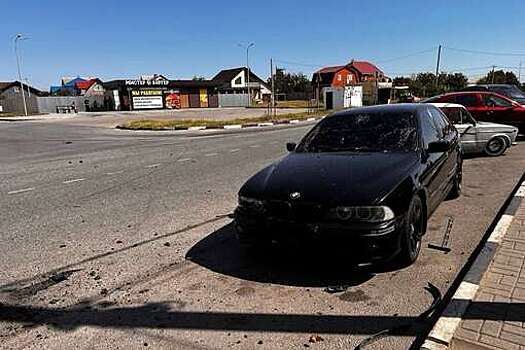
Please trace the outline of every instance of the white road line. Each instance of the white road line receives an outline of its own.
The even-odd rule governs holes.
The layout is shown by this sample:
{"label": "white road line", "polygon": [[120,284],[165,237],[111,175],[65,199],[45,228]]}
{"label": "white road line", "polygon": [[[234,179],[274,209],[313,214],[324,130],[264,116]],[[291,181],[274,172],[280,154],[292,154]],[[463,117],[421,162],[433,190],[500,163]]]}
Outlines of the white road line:
{"label": "white road line", "polygon": [[192,160],[192,158],[182,158],[177,160],[179,162],[184,162]]}
{"label": "white road line", "polygon": [[251,145],[248,147],[253,148],[258,148],[261,146],[259,145]]}
{"label": "white road line", "polygon": [[240,151],[240,149],[234,149],[230,150],[230,153],[232,153]]}
{"label": "white road line", "polygon": [[153,168],[157,167],[161,165],[160,163],[155,163],[157,164],[152,164],[145,167],[147,168]]}
{"label": "white road line", "polygon": [[217,153],[209,153],[204,155],[206,157],[218,156],[217,155],[219,154]]}
{"label": "white road line", "polygon": [[525,185],[521,185],[517,192],[516,191],[515,197],[525,197]]}
{"label": "white road line", "polygon": [[66,184],[67,184],[83,181],[86,179],[84,178],[76,178],[78,179],[73,179],[64,181],[61,183]]}
{"label": "white road line", "polygon": [[31,188],[26,188],[18,190],[15,190],[7,192],[8,195],[21,193],[31,191],[35,189],[34,187],[29,187]]}
{"label": "white road line", "polygon": [[124,172],[124,170],[120,170],[122,171],[110,172],[106,173],[106,175],[111,175],[120,174]]}

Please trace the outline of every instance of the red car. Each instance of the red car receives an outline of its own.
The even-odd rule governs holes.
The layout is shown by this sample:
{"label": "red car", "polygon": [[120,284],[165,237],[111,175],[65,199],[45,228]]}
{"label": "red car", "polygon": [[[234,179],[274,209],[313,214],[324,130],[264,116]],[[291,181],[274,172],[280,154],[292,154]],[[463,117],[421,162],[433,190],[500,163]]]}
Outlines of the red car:
{"label": "red car", "polygon": [[423,101],[425,103],[455,103],[465,106],[467,109],[477,120],[512,125],[518,128],[521,134],[525,134],[525,107],[514,101],[504,96],[497,93],[485,91],[466,91],[460,92],[449,93],[432,97]]}

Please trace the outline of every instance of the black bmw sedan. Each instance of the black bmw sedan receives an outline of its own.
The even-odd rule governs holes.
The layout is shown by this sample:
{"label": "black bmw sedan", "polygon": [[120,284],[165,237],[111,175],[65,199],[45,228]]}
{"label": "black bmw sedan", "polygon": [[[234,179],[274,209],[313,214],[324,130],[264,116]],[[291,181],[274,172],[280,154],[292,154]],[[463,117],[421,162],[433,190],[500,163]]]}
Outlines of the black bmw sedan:
{"label": "black bmw sedan", "polygon": [[408,265],[416,260],[421,248],[421,240],[426,231],[427,219],[445,198],[459,196],[461,190],[462,162],[458,133],[439,109],[427,104],[401,104],[358,108],[336,113],[324,118],[297,144],[287,143],[288,155],[260,171],[248,180],[239,191],[238,206],[235,212],[235,226],[239,241],[247,246],[270,242],[300,244],[312,243],[319,249],[327,244],[328,249],[342,248],[347,256],[365,264],[388,260],[396,257]]}

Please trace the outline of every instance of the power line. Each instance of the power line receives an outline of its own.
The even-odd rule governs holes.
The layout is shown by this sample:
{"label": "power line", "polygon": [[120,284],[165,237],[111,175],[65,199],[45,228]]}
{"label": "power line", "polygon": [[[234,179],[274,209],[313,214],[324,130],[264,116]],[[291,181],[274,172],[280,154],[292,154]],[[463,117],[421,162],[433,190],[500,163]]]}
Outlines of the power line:
{"label": "power line", "polygon": [[474,50],[459,48],[455,48],[444,46],[443,48],[447,49],[448,50],[467,53],[474,54],[490,55],[497,56],[508,56],[525,57],[525,53],[508,53],[498,52],[482,51]]}
{"label": "power line", "polygon": [[394,61],[401,60],[415,56],[426,53],[430,52],[434,52],[437,48],[437,46],[434,47],[413,53],[412,53],[401,56],[396,57],[384,60],[375,61],[375,63],[385,63]]}

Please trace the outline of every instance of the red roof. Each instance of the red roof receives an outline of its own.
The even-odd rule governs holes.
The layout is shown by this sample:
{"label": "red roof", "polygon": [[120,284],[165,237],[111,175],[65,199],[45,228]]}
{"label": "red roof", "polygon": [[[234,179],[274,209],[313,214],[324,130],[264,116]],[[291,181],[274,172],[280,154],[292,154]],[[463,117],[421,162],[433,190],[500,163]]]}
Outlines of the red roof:
{"label": "red roof", "polygon": [[378,67],[371,63],[366,61],[356,61],[354,60],[349,63],[349,66],[352,66],[362,74],[370,74],[379,73],[383,74],[383,71],[378,68]]}
{"label": "red roof", "polygon": [[96,84],[96,79],[89,79],[91,80],[84,81],[80,81],[76,83],[76,87],[79,89],[86,90],[90,88],[95,82]]}
{"label": "red roof", "polygon": [[340,66],[330,66],[321,68],[320,70],[315,73],[334,73],[344,68],[346,68],[346,66],[342,65]]}

